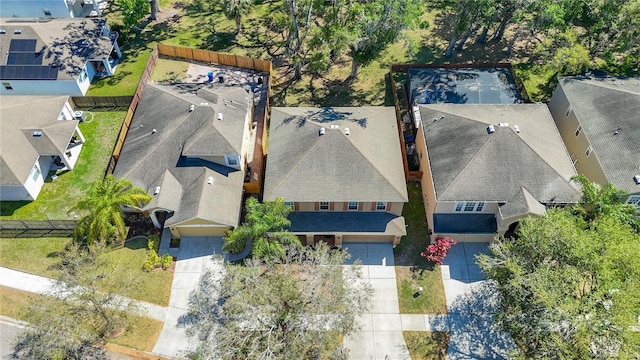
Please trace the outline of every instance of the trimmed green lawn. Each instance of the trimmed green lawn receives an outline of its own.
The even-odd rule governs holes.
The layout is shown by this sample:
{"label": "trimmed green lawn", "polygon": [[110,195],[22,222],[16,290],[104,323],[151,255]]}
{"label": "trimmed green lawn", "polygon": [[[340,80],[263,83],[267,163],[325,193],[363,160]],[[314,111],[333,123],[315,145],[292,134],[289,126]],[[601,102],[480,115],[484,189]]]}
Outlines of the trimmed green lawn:
{"label": "trimmed green lawn", "polygon": [[177,79],[181,80],[185,78],[189,67],[189,62],[161,58],[157,60],[157,61],[150,79],[157,82],[164,81],[168,81]]}
{"label": "trimmed green lawn", "polygon": [[420,184],[412,183],[407,183],[408,188],[409,202],[404,205],[403,214],[407,225],[407,235],[402,238],[399,245],[394,249],[395,261],[395,265],[410,266],[415,266],[421,269],[426,269],[432,266],[426,259],[420,256],[420,252],[424,251],[429,244],[428,227],[422,196],[422,190]]}
{"label": "trimmed green lawn", "polygon": [[113,148],[126,113],[119,111],[112,112],[88,112],[87,121],[80,123],[79,127],[86,140],[80,153],[79,159],[72,171],[57,172],[58,178],[54,181],[48,176],[37,199],[31,202],[21,201],[6,201],[0,202],[0,220],[21,219],[33,220],[56,219],[70,219],[68,212],[84,195],[89,189],[94,181],[103,178],[108,163],[112,154]]}
{"label": "trimmed green lawn", "polygon": [[[110,341],[119,345],[133,348],[145,351],[152,351],[155,344],[159,336],[163,325],[160,321],[143,316],[131,315],[131,326],[120,336]],[[2,286],[0,286],[0,314],[24,321],[24,315],[23,311],[28,305],[31,299],[36,299],[44,296],[37,294]]]}
{"label": "trimmed green lawn", "polygon": [[105,254],[109,258],[110,262],[128,270],[134,277],[140,280],[138,286],[122,291],[122,295],[135,299],[149,302],[163,306],[168,306],[173,277],[173,273],[169,271],[156,271],[146,272],[142,270],[142,266],[146,258],[147,250],[147,241],[143,239],[128,240],[123,247]]}
{"label": "trimmed green lawn", "polygon": [[[146,272],[141,269],[146,257],[147,242],[143,239],[126,242],[125,246],[111,251],[104,255],[113,267],[127,270],[133,277],[140,280],[138,286],[127,289],[110,289],[110,290],[133,299],[144,301],[164,306],[168,305],[173,277],[173,273],[169,271],[158,271]],[[0,238],[0,266],[6,267],[34,274],[53,278],[57,277],[56,270],[49,268],[58,261],[55,253],[63,250],[65,246],[71,239],[67,238]]]}
{"label": "trimmed green lawn", "polygon": [[[447,310],[443,283],[439,265],[431,269],[419,269],[415,267],[403,266],[395,266],[396,276],[396,282],[398,291],[400,314],[445,314]],[[421,295],[417,293],[419,286],[425,289]]]}
{"label": "trimmed green lawn", "polygon": [[449,332],[432,332],[410,331],[404,331],[403,336],[406,343],[412,360],[443,360],[446,358],[446,354],[449,342]]}
{"label": "trimmed green lawn", "polygon": [[58,275],[57,270],[50,268],[59,261],[56,253],[63,251],[65,246],[72,240],[68,238],[0,238],[0,266],[9,268],[33,274],[54,278]]}

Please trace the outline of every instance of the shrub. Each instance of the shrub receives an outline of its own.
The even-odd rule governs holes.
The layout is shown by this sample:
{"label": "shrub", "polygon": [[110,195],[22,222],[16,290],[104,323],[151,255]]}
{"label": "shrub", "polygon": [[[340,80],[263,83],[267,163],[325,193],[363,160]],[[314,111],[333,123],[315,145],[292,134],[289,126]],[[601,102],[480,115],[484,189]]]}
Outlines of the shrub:
{"label": "shrub", "polygon": [[170,267],[173,259],[171,255],[166,254],[161,257],[158,254],[159,240],[157,235],[150,235],[148,242],[148,252],[147,257],[143,265],[143,270],[150,271],[156,268],[161,267],[166,270]]}
{"label": "shrub", "polygon": [[435,243],[428,245],[425,251],[421,252],[420,255],[428,260],[437,264],[441,265],[448,252],[452,245],[457,243],[455,240],[444,237],[439,236],[435,239]]}
{"label": "shrub", "polygon": [[173,258],[171,255],[167,254],[164,255],[160,257],[160,261],[161,265],[164,270],[168,269],[170,267],[173,260]]}

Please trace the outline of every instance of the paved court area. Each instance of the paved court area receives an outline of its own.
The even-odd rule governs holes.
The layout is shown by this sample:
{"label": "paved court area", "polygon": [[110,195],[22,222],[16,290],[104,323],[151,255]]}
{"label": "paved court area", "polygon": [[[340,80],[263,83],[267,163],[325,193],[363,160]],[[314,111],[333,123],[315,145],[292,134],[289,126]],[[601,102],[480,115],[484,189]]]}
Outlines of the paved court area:
{"label": "paved court area", "polygon": [[460,69],[438,68],[424,68],[422,69],[409,69],[409,74],[411,90],[411,99],[418,104],[451,103],[458,104],[508,104],[521,103],[522,101],[513,76],[507,68],[486,68],[476,69],[470,68]]}

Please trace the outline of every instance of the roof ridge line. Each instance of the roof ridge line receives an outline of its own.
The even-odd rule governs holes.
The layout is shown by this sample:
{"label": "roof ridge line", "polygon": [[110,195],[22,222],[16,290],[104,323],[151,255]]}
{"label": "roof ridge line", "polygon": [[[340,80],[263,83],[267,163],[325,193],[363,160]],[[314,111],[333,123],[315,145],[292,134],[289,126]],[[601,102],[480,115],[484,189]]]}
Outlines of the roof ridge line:
{"label": "roof ridge line", "polygon": [[[372,166],[375,170],[390,186],[392,188],[400,195],[402,195],[401,191],[398,190],[390,181],[378,168],[375,164],[371,162],[366,155],[362,153],[358,147],[353,144],[351,140],[349,140],[342,130],[340,133],[341,135],[365,160],[367,162]],[[406,188],[406,184],[405,182],[405,186]]]}
{"label": "roof ridge line", "polygon": [[[576,83],[583,84],[614,91],[627,93],[633,95],[640,95],[640,91],[638,92],[634,92],[630,90],[626,89],[622,89],[608,86],[604,86],[603,84],[591,82],[582,81],[575,79],[568,79],[571,81]],[[615,80],[620,80],[616,78],[615,78]],[[622,81],[621,78],[620,81]]]}

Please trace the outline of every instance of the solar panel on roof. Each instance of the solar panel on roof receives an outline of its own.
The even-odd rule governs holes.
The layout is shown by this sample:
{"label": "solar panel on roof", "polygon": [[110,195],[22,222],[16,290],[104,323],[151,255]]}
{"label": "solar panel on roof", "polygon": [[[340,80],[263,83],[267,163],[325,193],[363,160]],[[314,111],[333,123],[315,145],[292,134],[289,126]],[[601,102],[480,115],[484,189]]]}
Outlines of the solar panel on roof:
{"label": "solar panel on roof", "polygon": [[9,50],[11,52],[35,52],[35,49],[37,40],[33,39],[12,39],[10,43],[10,47]]}
{"label": "solar panel on roof", "polygon": [[7,65],[41,65],[43,57],[41,53],[19,52],[10,52],[7,61]]}
{"label": "solar panel on roof", "polygon": [[0,66],[0,79],[7,80],[53,80],[57,79],[58,68],[54,68],[47,66],[40,66],[11,65],[7,66]]}

